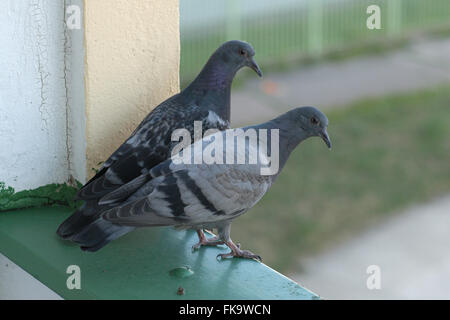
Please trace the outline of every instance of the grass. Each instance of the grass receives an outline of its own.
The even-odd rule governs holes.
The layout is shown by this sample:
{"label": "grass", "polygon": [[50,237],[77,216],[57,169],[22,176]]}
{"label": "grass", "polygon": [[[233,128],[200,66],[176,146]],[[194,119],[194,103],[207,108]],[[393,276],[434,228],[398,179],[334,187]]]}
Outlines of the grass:
{"label": "grass", "polygon": [[319,138],[312,138],[301,144],[291,156],[286,167],[268,194],[250,211],[233,223],[232,235],[234,240],[242,243],[244,247],[262,255],[265,262],[282,272],[289,272],[298,267],[299,258],[357,234],[386,217],[416,203],[426,202],[450,191],[450,88],[446,87],[417,93],[363,101],[343,109],[327,112],[330,122],[329,133],[333,142],[333,149],[330,153]]}

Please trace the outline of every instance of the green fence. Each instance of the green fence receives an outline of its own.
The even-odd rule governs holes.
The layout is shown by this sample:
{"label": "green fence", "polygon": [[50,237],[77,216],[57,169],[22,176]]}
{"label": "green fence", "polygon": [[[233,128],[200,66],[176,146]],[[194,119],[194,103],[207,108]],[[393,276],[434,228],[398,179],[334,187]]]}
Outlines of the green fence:
{"label": "green fence", "polygon": [[[180,0],[181,28],[181,79],[182,85],[192,79],[198,72],[208,57],[222,42],[232,39],[241,39],[250,42],[257,50],[257,61],[262,65],[275,62],[281,63],[307,55],[319,55],[330,50],[338,49],[385,36],[395,37],[418,30],[434,27],[450,23],[450,0],[278,0]],[[381,30],[369,30],[365,24],[368,17],[367,9],[369,5],[378,5],[381,13]]]}

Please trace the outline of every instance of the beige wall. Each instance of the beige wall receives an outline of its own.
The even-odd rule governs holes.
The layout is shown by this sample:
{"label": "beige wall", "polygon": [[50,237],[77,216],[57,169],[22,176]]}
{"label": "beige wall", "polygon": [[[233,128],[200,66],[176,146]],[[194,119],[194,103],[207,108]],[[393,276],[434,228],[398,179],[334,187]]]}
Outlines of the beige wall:
{"label": "beige wall", "polygon": [[179,0],[84,0],[85,48],[86,52],[85,63],[87,166],[88,176],[92,175],[92,168],[97,168],[100,161],[104,161],[129,135],[144,117],[158,104],[179,90],[179,57],[180,53],[179,34]]}

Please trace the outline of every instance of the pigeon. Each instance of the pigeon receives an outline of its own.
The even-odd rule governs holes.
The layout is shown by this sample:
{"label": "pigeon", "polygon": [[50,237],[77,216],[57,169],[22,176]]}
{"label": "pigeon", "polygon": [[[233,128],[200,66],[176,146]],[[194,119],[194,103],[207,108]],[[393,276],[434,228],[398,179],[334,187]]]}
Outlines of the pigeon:
{"label": "pigeon", "polygon": [[[98,218],[102,211],[110,207],[98,203],[99,199],[119,188],[148,171],[167,159],[174,144],[171,140],[171,133],[178,128],[184,128],[193,133],[194,121],[201,121],[203,130],[215,128],[221,131],[230,127],[230,102],[231,84],[236,73],[243,67],[248,67],[252,69],[261,77],[262,73],[254,59],[255,51],[249,43],[241,41],[233,40],[224,43],[213,53],[197,77],[185,89],[164,101],[148,114],[131,135],[103,164],[97,173],[78,191],[76,199],[85,201],[82,206],[58,227],[57,233],[61,238],[76,241],[81,238],[77,235]],[[122,229],[110,224],[108,231],[110,238],[121,233]],[[106,238],[104,243],[96,243],[96,247],[81,247],[93,251],[97,250],[107,243]]]}
{"label": "pigeon", "polygon": [[[319,136],[331,150],[331,142],[327,131],[328,119],[322,112],[313,107],[301,107],[292,110],[270,121],[258,125],[221,131],[208,135],[185,147],[145,173],[110,193],[103,196],[98,200],[100,205],[109,205],[110,209],[103,211],[100,217],[80,232],[75,240],[86,248],[95,250],[98,246],[110,241],[138,227],[172,226],[178,229],[196,229],[199,237],[199,242],[193,246],[194,250],[204,246],[219,245],[224,244],[232,250],[228,253],[218,255],[218,258],[238,257],[262,260],[260,256],[242,249],[231,240],[230,233],[232,221],[252,208],[270,188],[286,163],[290,154],[301,142],[310,137]],[[218,230],[218,236],[208,239],[199,230]],[[111,230],[111,224],[117,227]],[[238,137],[242,137],[239,145]]]}

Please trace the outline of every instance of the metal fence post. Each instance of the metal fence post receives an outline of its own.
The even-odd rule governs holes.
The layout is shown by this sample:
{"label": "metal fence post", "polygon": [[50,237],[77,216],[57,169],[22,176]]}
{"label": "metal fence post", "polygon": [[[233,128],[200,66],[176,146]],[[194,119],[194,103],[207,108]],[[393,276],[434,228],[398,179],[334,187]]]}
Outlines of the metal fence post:
{"label": "metal fence post", "polygon": [[226,3],[226,22],[225,20],[226,26],[226,36],[227,40],[235,40],[240,39],[241,35],[241,18],[240,5],[241,5],[239,0],[227,0]]}
{"label": "metal fence post", "polygon": [[323,48],[323,4],[322,0],[309,0],[307,5],[308,15],[308,52],[312,54],[319,54],[322,52]]}
{"label": "metal fence post", "polygon": [[388,35],[392,36],[397,34],[401,32],[402,22],[401,10],[402,6],[402,0],[387,0],[387,31]]}

